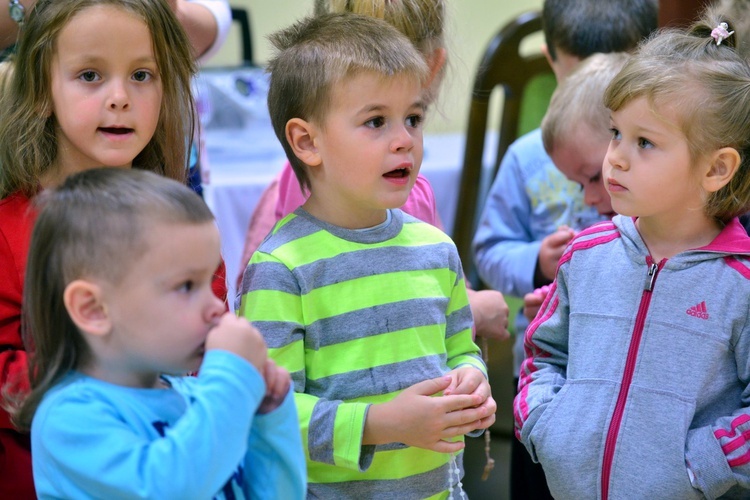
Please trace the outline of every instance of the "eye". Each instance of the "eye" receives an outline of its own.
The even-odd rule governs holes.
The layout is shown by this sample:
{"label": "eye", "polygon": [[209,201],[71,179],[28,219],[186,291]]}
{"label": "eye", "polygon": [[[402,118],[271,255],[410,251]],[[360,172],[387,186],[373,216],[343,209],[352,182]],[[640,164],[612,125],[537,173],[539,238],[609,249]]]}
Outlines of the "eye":
{"label": "eye", "polygon": [[617,129],[613,127],[609,129],[612,136],[612,140],[619,140],[621,139],[621,135],[618,129]]}
{"label": "eye", "polygon": [[601,182],[602,176],[601,177],[601,172],[598,173],[590,178],[589,180],[589,184],[595,184]]}
{"label": "eye", "polygon": [[133,79],[138,82],[144,82],[150,80],[152,76],[150,72],[144,70],[140,70],[133,73]]}
{"label": "eye", "polygon": [[99,76],[96,72],[92,71],[85,71],[80,74],[79,78],[86,82],[93,82],[98,80]]}
{"label": "eye", "polygon": [[194,281],[190,280],[188,280],[179,285],[178,290],[179,292],[188,293],[194,289],[195,285]]}
{"label": "eye", "polygon": [[380,128],[384,126],[385,125],[385,121],[384,117],[380,116],[369,119],[365,122],[365,126],[369,127],[370,128]]}
{"label": "eye", "polygon": [[421,114],[412,114],[414,115],[410,115],[406,118],[406,122],[407,126],[414,128],[418,128],[422,123],[424,118]]}
{"label": "eye", "polygon": [[638,139],[638,147],[644,149],[649,149],[654,147],[653,143],[647,139],[641,137],[641,138]]}

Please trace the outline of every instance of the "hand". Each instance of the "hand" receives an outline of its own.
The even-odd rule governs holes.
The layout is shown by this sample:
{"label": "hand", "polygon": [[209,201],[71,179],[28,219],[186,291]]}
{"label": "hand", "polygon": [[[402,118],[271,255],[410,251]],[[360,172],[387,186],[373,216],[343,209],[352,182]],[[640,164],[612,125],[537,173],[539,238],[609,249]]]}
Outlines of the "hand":
{"label": "hand", "polygon": [[246,319],[238,317],[228,311],[220,317],[217,325],[209,331],[205,344],[205,350],[220,349],[232,352],[242,357],[252,364],[263,375],[267,357],[267,347],[259,331],[249,323]]}
{"label": "hand", "polygon": [[266,414],[278,408],[283,402],[289,391],[291,384],[291,376],[285,368],[277,366],[275,362],[269,358],[266,362],[264,367],[263,374],[267,389],[266,394],[257,411],[258,414]]}
{"label": "hand", "polygon": [[481,399],[482,403],[474,408],[484,407],[489,412],[488,416],[480,420],[475,429],[483,429],[487,428],[495,422],[496,403],[491,395],[491,388],[486,378],[482,372],[476,368],[469,366],[465,366],[453,370],[447,374],[452,380],[449,386],[443,392],[444,396],[462,394],[469,394],[478,395]]}
{"label": "hand", "polygon": [[540,309],[549,292],[549,286],[545,285],[524,296],[523,314],[530,322],[534,320]]}
{"label": "hand", "polygon": [[508,328],[508,324],[509,308],[503,296],[500,292],[493,290],[487,290],[475,291],[471,289],[467,289],[471,311],[473,316],[477,336],[500,341],[508,339],[510,335]]}
{"label": "hand", "polygon": [[567,245],[575,235],[575,232],[567,226],[561,226],[557,231],[549,235],[542,240],[538,258],[538,262],[540,270],[543,276],[551,282],[554,278],[558,263]]}
{"label": "hand", "polygon": [[370,406],[366,420],[363,444],[380,444],[397,442],[442,453],[458,452],[465,447],[463,442],[450,440],[474,430],[491,414],[494,422],[494,408],[481,404],[481,396],[476,394],[440,396],[441,392],[451,383],[451,378],[446,376],[420,382],[406,389],[391,401]]}

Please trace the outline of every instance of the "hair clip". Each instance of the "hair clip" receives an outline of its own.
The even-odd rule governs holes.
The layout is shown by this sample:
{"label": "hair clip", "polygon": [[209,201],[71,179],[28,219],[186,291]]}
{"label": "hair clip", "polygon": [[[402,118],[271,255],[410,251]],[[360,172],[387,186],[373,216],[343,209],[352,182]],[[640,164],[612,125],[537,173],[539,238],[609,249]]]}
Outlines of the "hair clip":
{"label": "hair clip", "polygon": [[729,25],[725,22],[720,22],[718,26],[712,30],[711,35],[716,41],[716,46],[721,45],[722,41],[726,39],[734,33],[734,31],[728,32]]}

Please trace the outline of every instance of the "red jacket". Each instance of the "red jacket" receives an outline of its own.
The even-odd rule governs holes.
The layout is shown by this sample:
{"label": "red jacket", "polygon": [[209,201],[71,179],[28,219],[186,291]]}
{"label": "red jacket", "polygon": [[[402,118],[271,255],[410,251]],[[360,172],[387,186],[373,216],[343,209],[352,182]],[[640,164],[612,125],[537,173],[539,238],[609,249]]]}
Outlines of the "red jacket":
{"label": "red jacket", "polygon": [[[27,356],[21,336],[21,308],[23,284],[32,229],[37,215],[27,196],[15,193],[0,201],[0,389],[10,382],[19,384],[18,388],[28,388]],[[0,407],[0,498],[35,499],[32,477],[29,434],[17,432],[12,426],[8,413]],[[217,271],[212,287],[215,294],[226,302],[227,293],[224,262]]]}

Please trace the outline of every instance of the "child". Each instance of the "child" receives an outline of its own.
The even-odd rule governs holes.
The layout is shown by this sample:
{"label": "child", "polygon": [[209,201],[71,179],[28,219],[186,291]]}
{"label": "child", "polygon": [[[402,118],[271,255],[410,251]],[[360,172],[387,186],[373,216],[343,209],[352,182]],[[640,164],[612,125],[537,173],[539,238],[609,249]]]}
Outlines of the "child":
{"label": "child", "polygon": [[269,346],[269,356],[292,372],[308,468],[308,494],[312,497],[392,497],[419,498],[451,494],[460,487],[462,435],[493,424],[495,407],[477,346],[471,341],[471,317],[457,249],[443,232],[396,209],[404,203],[415,180],[422,158],[423,82],[429,71],[424,59],[403,34],[384,21],[352,14],[308,18],[271,37],[279,52],[270,63],[269,108],[274,128],[302,185],[312,193],[304,205],[280,221],[253,256],[244,276],[239,313],[257,324]]}
{"label": "child", "polygon": [[[559,257],[575,232],[591,224],[611,217],[611,213],[600,213],[585,205],[580,186],[570,181],[556,168],[544,148],[541,131],[537,129],[521,137],[510,146],[502,161],[498,174],[488,194],[473,242],[473,247],[478,274],[484,283],[508,296],[520,297],[552,282]],[[658,10],[655,0],[545,0],[542,11],[542,23],[546,44],[542,48],[559,84],[565,79],[581,60],[595,53],[623,52],[631,50],[657,26]],[[534,465],[521,444],[513,441],[511,463],[511,499],[550,498],[541,468]],[[517,314],[515,325],[516,336],[513,348],[514,373],[516,377],[523,358],[523,333],[528,323],[523,314]]]}
{"label": "child", "polygon": [[647,42],[614,79],[605,93],[605,104],[611,111],[612,138],[602,172],[617,217],[578,234],[563,256],[549,295],[525,336],[526,357],[514,406],[517,434],[532,455],[543,465],[552,494],[560,498],[748,498],[750,482],[747,442],[750,340],[747,312],[750,305],[750,240],[736,217],[750,208],[750,66],[733,50],[734,36],[719,42],[711,33],[724,20],[714,17],[698,23],[689,32],[665,31]]}
{"label": "child", "polygon": [[[24,295],[24,312],[35,349],[29,361],[31,391],[16,415],[19,429],[31,425],[34,479],[39,498],[109,498],[113,497],[190,498],[242,498],[252,494],[260,498],[302,498],[304,491],[304,463],[288,372],[267,360],[265,345],[257,329],[228,312],[211,290],[212,275],[220,258],[219,234],[211,213],[199,197],[185,185],[143,170],[100,168],[69,176],[57,191],[41,196],[42,208],[33,232]],[[198,377],[177,376],[200,368]]]}
{"label": "child", "polygon": [[[602,181],[601,170],[611,136],[608,130],[609,122],[609,110],[603,106],[603,96],[608,85],[629,58],[628,53],[616,53],[602,54],[598,53],[588,57],[564,80],[559,84],[552,97],[541,126],[543,144],[555,167],[563,173],[567,179],[580,185],[585,203],[595,208],[599,214],[614,216],[611,201]],[[524,296],[524,315],[528,321],[533,320],[549,289],[547,284]]]}
{"label": "child", "polygon": [[[444,33],[446,10],[445,0],[407,0],[396,2],[385,0],[356,0],[348,2],[333,0],[315,0],[315,15],[335,13],[352,13],[369,16],[385,20],[407,36],[424,57],[430,69],[430,75],[425,83],[428,91],[427,100],[431,103],[436,99],[446,70],[447,52]],[[303,204],[307,197],[303,192],[289,162],[265,190],[252,215],[240,264],[241,271],[238,277],[238,289],[241,288],[242,274],[252,254],[277,222]],[[501,293],[495,290],[482,290],[476,291],[469,289],[469,298],[477,336],[502,340],[508,338],[508,307]],[[434,193],[428,180],[419,173],[405,204],[400,208],[410,215],[443,229],[436,207]]]}
{"label": "child", "polygon": [[[40,0],[29,14],[23,28],[14,65],[0,94],[0,346],[0,385],[6,391],[24,390],[27,385],[26,351],[21,338],[21,311],[23,283],[31,231],[36,214],[31,202],[38,192],[58,185],[68,174],[98,166],[148,169],[182,182],[186,171],[186,137],[192,137],[193,103],[189,87],[194,66],[188,39],[167,3],[161,0],[79,0],[61,1]],[[15,431],[5,411],[0,412],[0,498],[34,498],[28,436]],[[226,285],[219,274],[215,282],[218,295],[225,295]]]}

